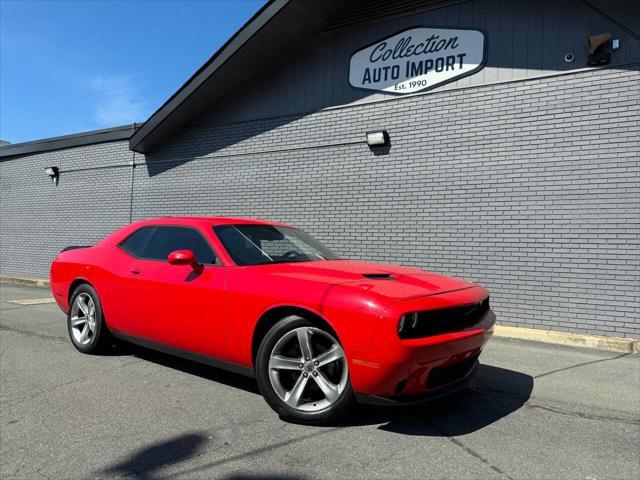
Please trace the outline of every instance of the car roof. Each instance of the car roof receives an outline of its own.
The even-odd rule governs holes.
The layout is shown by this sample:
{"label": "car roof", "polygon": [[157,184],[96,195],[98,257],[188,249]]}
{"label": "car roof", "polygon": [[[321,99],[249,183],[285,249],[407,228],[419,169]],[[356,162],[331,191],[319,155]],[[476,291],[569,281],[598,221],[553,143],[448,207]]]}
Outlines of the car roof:
{"label": "car roof", "polygon": [[185,226],[208,228],[219,225],[236,224],[247,224],[268,225],[289,226],[284,223],[266,220],[253,219],[234,217],[194,216],[168,216],[166,217],[152,218],[131,223],[117,230],[100,241],[99,244],[106,245],[115,245],[132,233],[142,227],[161,225],[168,226],[168,225]]}
{"label": "car roof", "polygon": [[253,224],[276,225],[286,225],[283,223],[274,221],[236,217],[199,216],[169,216],[165,217],[161,217],[144,220],[134,223],[137,225],[144,225],[179,224],[183,225],[206,224],[211,226],[233,224]]}

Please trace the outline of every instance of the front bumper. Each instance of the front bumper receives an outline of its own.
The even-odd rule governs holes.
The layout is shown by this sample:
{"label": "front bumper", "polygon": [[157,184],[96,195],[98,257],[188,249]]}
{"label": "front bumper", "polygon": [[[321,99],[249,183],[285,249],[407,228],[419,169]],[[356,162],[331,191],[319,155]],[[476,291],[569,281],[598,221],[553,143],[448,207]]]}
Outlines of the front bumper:
{"label": "front bumper", "polygon": [[401,315],[408,311],[416,311],[475,303],[487,297],[488,293],[482,286],[469,289],[416,299],[394,305],[380,319],[366,351],[352,355],[349,366],[352,385],[357,397],[365,401],[369,398],[382,398],[384,403],[420,401],[448,394],[463,387],[467,379],[471,377],[476,367],[479,355],[493,333],[495,314],[490,310],[474,325],[466,329],[422,338],[402,340],[397,335],[397,322]]}
{"label": "front bumper", "polygon": [[381,406],[400,406],[413,405],[435,400],[452,394],[468,388],[477,374],[479,363],[476,358],[470,372],[458,380],[445,386],[426,391],[425,393],[414,395],[400,395],[393,397],[384,397],[380,396],[355,393],[357,403]]}

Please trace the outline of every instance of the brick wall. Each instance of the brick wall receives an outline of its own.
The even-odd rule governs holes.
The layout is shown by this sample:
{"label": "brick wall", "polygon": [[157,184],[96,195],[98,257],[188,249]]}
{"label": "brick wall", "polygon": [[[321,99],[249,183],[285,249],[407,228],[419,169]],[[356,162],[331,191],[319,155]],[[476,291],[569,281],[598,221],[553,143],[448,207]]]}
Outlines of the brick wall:
{"label": "brick wall", "polygon": [[[502,324],[587,333],[640,337],[640,72],[632,70],[603,70],[415,96],[377,103],[330,109],[313,113],[219,126],[195,123],[158,148],[135,168],[132,218],[173,214],[236,215],[278,219],[303,227],[345,257],[400,263],[477,280],[492,289],[492,302]],[[131,167],[62,174],[58,188],[48,184],[42,170],[49,164],[58,164],[71,153],[59,152],[0,162],[2,232],[0,248],[1,272],[28,276],[45,276],[51,256],[63,245],[91,242],[128,220]],[[132,158],[124,143],[91,146],[67,161],[93,167],[97,161],[123,165]],[[381,128],[389,131],[392,147],[382,151],[370,150],[363,141],[365,131]],[[55,211],[55,216],[40,218],[43,207]],[[30,258],[15,261],[16,253]]]}
{"label": "brick wall", "polygon": [[[131,167],[127,166],[133,154],[128,149],[128,142],[113,142],[23,156],[0,161],[0,274],[4,276],[39,277],[48,278],[50,264],[57,253],[66,246],[92,244],[108,233],[128,222],[131,184]],[[56,166],[60,169],[59,185],[55,186],[45,174],[45,167]]]}

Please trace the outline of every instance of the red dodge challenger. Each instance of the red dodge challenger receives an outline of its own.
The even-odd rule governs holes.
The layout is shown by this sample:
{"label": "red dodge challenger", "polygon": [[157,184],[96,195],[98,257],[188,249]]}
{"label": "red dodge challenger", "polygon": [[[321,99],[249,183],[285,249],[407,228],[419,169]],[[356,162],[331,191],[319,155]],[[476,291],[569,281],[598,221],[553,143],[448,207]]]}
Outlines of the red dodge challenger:
{"label": "red dodge challenger", "polygon": [[489,306],[489,291],[477,284],[412,268],[338,259],[330,250],[299,229],[281,223],[233,218],[175,218],[152,219],[127,225],[91,247],[69,247],[54,259],[50,274],[50,287],[60,308],[67,314],[68,330],[73,345],[82,353],[96,353],[110,345],[112,337],[255,377],[266,402],[284,419],[310,424],[330,421],[344,413],[354,401],[388,404],[406,404],[444,395],[465,386],[477,367],[480,352],[492,334],[495,317]]}

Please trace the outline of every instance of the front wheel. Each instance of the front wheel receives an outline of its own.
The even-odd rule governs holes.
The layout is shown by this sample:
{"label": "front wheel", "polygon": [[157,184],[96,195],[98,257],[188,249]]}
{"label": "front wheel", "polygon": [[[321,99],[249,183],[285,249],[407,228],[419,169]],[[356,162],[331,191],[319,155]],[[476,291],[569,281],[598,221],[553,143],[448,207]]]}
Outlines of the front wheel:
{"label": "front wheel", "polygon": [[300,423],[311,424],[325,423],[336,419],[345,413],[353,403],[353,395],[350,382],[347,361],[343,348],[336,337],[328,328],[316,325],[299,316],[290,316],[281,320],[271,328],[261,343],[256,357],[256,375],[259,388],[266,401],[283,419]]}

